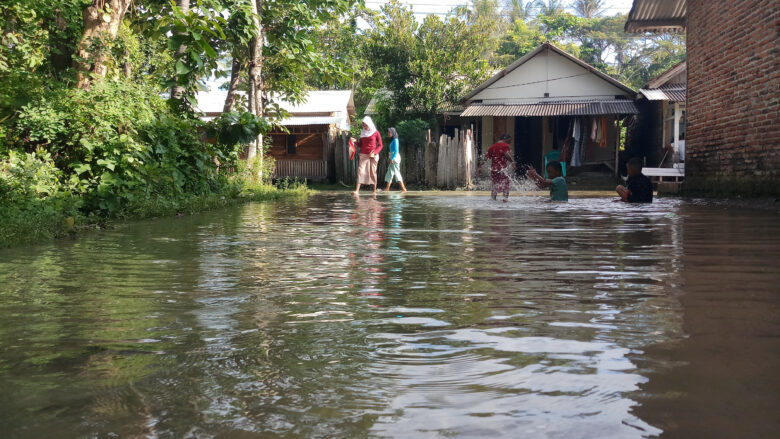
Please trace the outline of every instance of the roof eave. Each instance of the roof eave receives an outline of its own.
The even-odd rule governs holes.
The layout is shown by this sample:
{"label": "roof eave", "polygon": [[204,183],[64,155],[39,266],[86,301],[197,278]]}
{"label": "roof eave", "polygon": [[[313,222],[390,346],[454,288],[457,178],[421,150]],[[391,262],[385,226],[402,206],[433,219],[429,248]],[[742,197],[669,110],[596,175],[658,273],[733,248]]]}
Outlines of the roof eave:
{"label": "roof eave", "polygon": [[687,69],[687,62],[688,61],[684,60],[668,69],[656,77],[649,81],[645,88],[658,88],[666,84],[669,80],[671,78],[682,72],[682,71]]}
{"label": "roof eave", "polygon": [[653,32],[673,32],[684,31],[686,27],[686,19],[665,19],[643,20],[636,20],[628,19],[624,27],[625,32],[630,33]]}

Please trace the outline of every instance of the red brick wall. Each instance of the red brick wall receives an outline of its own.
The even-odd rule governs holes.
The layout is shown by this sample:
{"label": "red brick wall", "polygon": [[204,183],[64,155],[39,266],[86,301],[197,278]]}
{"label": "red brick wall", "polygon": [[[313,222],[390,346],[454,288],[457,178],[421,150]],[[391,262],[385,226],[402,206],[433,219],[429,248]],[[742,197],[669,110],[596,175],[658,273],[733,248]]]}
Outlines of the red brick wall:
{"label": "red brick wall", "polygon": [[724,191],[749,195],[780,195],[780,79],[780,65],[778,61],[780,23],[779,0],[688,0],[687,45],[688,73],[686,154],[686,186],[695,191],[719,192]]}

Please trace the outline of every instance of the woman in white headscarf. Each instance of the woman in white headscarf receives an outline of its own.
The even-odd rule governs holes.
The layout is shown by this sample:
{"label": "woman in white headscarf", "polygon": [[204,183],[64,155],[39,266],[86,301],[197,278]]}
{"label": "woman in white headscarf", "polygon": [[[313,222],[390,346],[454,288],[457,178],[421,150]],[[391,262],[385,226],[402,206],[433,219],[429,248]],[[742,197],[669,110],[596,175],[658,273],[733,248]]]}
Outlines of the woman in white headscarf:
{"label": "woman in white headscarf", "polygon": [[358,194],[362,184],[373,185],[373,193],[376,194],[377,188],[377,169],[379,157],[379,153],[383,147],[381,136],[370,116],[363,117],[361,135],[358,143],[359,147],[359,163],[357,179],[357,185],[354,194]]}

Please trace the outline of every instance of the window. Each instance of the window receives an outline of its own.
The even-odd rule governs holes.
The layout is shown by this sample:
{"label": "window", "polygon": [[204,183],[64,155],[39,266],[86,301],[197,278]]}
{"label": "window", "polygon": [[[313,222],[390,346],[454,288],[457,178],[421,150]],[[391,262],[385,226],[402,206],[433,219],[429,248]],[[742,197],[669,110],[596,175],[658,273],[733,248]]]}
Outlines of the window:
{"label": "window", "polygon": [[287,136],[287,154],[290,155],[295,155],[296,153],[297,144],[296,137],[296,136],[291,134]]}

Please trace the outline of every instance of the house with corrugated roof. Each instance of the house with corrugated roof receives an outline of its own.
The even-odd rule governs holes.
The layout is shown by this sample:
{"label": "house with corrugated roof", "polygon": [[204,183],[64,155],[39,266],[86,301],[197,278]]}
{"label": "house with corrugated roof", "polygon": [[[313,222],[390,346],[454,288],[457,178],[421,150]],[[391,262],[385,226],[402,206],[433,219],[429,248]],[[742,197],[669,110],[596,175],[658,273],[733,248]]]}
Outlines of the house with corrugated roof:
{"label": "house with corrugated roof", "polygon": [[644,87],[639,90],[639,99],[638,104],[640,112],[637,122],[632,128],[631,136],[632,142],[632,152],[645,158],[646,166],[657,167],[669,167],[684,160],[684,143],[686,127],[686,107],[687,63],[683,60],[647,83]]}
{"label": "house with corrugated roof", "polygon": [[544,43],[483,83],[463,99],[465,108],[460,117],[471,118],[475,126],[478,149],[481,154],[504,133],[512,135],[513,139],[511,146],[516,162],[532,164],[537,170],[543,167],[545,160],[559,158],[566,162],[568,174],[586,170],[603,170],[617,174],[621,124],[625,117],[639,113],[635,100],[638,92],[550,43]]}
{"label": "house with corrugated roof", "polygon": [[[318,180],[332,179],[335,175],[335,155],[334,151],[336,138],[343,132],[349,131],[351,120],[355,113],[352,90],[317,90],[308,92],[301,102],[295,103],[280,99],[271,99],[272,103],[286,111],[287,115],[275,124],[279,125],[268,135],[271,144],[266,154],[274,158],[276,163],[275,176],[279,178],[285,177]],[[226,91],[218,90],[199,94],[197,108],[206,120],[216,117],[222,112]]]}

